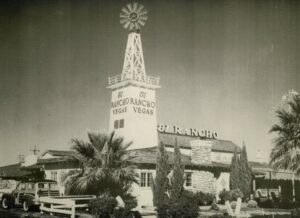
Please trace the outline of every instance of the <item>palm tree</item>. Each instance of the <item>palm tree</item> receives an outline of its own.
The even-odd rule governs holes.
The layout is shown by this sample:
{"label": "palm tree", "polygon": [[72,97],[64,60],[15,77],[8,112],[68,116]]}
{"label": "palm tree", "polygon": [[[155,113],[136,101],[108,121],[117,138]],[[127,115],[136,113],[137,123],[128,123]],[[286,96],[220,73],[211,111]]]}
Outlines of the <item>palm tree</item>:
{"label": "palm tree", "polygon": [[291,170],[296,173],[300,174],[300,95],[294,95],[288,103],[288,109],[284,109],[282,108],[276,111],[276,115],[279,120],[279,123],[272,126],[269,132],[274,132],[278,134],[274,141],[275,145],[271,152],[270,157],[270,162],[275,169],[286,169]]}
{"label": "palm tree", "polygon": [[137,175],[135,172],[135,167],[129,161],[131,157],[126,154],[127,149],[132,143],[124,144],[123,138],[115,137],[114,131],[110,135],[90,133],[88,133],[89,142],[85,142],[81,140],[75,139],[72,140],[73,145],[72,149],[74,152],[73,158],[79,163],[80,169],[71,171],[65,177],[65,184],[70,193],[75,194],[94,194],[98,195],[104,192],[109,192],[114,196],[126,194],[132,183],[137,183]]}

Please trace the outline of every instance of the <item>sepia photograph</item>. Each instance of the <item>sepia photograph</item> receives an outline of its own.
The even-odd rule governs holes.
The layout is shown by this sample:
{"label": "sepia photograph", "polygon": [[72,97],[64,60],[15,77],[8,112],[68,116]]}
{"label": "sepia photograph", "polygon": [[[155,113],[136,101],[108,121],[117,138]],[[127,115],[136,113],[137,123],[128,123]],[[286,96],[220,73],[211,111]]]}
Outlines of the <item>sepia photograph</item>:
{"label": "sepia photograph", "polygon": [[29,0],[1,0],[0,5],[0,218],[142,218],[300,218],[300,1],[294,0]]}

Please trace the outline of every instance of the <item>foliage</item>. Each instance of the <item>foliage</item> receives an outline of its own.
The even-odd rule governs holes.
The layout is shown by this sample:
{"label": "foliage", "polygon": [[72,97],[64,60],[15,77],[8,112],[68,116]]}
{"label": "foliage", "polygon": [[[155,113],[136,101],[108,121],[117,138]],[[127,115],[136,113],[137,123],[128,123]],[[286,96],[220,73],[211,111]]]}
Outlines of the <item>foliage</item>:
{"label": "foliage", "polygon": [[223,204],[227,201],[231,201],[232,199],[231,192],[226,190],[224,190],[219,193],[220,203]]}
{"label": "foliage", "polygon": [[281,108],[276,111],[276,116],[279,122],[273,126],[270,130],[271,133],[277,133],[277,136],[274,140],[274,146],[271,152],[270,157],[270,162],[273,166],[274,169],[288,169],[300,174],[300,155],[299,151],[300,147],[300,95],[297,94],[293,96],[291,100],[287,103],[288,109]]}
{"label": "foliage", "polygon": [[238,189],[236,189],[228,191],[224,190],[219,193],[219,197],[221,202],[219,202],[223,204],[227,201],[231,202],[232,201],[236,201],[238,197],[239,198],[243,198],[244,197],[242,192]]}
{"label": "foliage", "polygon": [[159,218],[175,218],[179,217],[184,218],[194,218],[198,217],[199,209],[199,208],[195,200],[195,197],[193,193],[189,191],[183,191],[182,195],[178,199],[174,200],[170,199],[170,201],[166,202],[163,204],[157,207],[158,217]]}
{"label": "foliage", "polygon": [[215,198],[214,194],[210,193],[205,193],[200,191],[196,193],[195,194],[195,198],[198,205],[199,206],[204,206],[211,205],[213,202]]}
{"label": "foliage", "polygon": [[153,203],[155,206],[159,206],[163,204],[168,200],[167,191],[169,179],[168,178],[169,167],[168,162],[168,156],[165,149],[164,145],[161,141],[157,154],[156,171],[156,176],[153,185],[152,189],[153,193]]}
{"label": "foliage", "polygon": [[296,218],[300,217],[300,208],[297,208],[291,211],[291,216],[292,218]]}
{"label": "foliage", "polygon": [[260,203],[258,200],[258,206],[262,208],[274,208],[274,201],[270,199],[268,199],[264,201],[260,201]]}
{"label": "foliage", "polygon": [[232,158],[230,169],[231,170],[230,175],[230,188],[233,189],[239,188],[239,163],[240,165],[239,160],[239,158],[236,147],[234,153],[234,154]]}
{"label": "foliage", "polygon": [[230,205],[232,209],[235,209],[237,204],[237,202],[236,201],[232,201],[231,203],[230,201]]}
{"label": "foliage", "polygon": [[131,217],[139,218],[141,217],[140,213],[136,211],[131,211],[132,208],[136,207],[137,203],[135,198],[130,195],[126,195],[123,200],[124,200],[125,204],[125,208],[119,208],[117,207],[118,203],[116,199],[108,193],[104,193],[96,198],[97,199],[92,199],[89,204],[89,208],[92,215],[93,215],[97,218],[108,218],[112,217],[117,218],[133,218]]}
{"label": "foliage", "polygon": [[239,182],[238,186],[241,191],[244,195],[244,197],[249,198],[252,190],[251,191],[252,175],[252,171],[248,163],[247,153],[245,144],[243,142],[243,148],[240,156],[239,167]]}
{"label": "foliage", "polygon": [[247,203],[247,207],[250,208],[257,208],[258,204],[255,200],[249,200]]}
{"label": "foliage", "polygon": [[241,193],[240,189],[235,189],[230,191],[231,200],[232,200],[236,201],[239,197],[240,198],[242,199],[244,196],[242,192]]}
{"label": "foliage", "polygon": [[219,206],[215,203],[212,203],[210,209],[211,210],[219,211],[220,210]]}
{"label": "foliage", "polygon": [[123,202],[124,200],[125,205],[125,209],[131,210],[132,209],[137,207],[137,201],[136,197],[135,197],[128,193],[126,193],[122,198]]}
{"label": "foliage", "polygon": [[117,203],[116,199],[109,194],[108,193],[104,193],[96,198],[97,199],[92,199],[89,204],[89,210],[93,216],[94,215],[97,218],[109,218],[112,213],[113,215],[114,210],[117,205]]}
{"label": "foliage", "polygon": [[141,214],[137,211],[132,211],[128,209],[124,208],[117,208],[119,209],[115,209],[113,213],[113,216],[110,217],[119,218],[142,218]]}
{"label": "foliage", "polygon": [[184,167],[181,162],[181,155],[179,146],[176,138],[175,142],[174,151],[174,161],[173,165],[172,176],[170,180],[170,184],[171,182],[169,189],[170,198],[173,200],[179,199],[180,195],[181,196],[184,189],[183,184],[184,186]]}
{"label": "foliage", "polygon": [[88,133],[89,142],[85,142],[81,140],[75,139],[72,140],[73,146],[72,148],[75,154],[73,158],[80,164],[80,170],[72,171],[67,175],[65,180],[66,186],[70,193],[77,194],[94,194],[99,195],[100,193],[109,192],[114,196],[118,195],[123,196],[128,190],[133,182],[137,183],[137,175],[134,171],[135,167],[129,162],[130,157],[126,155],[126,152],[131,143],[125,144],[123,142],[123,138],[115,137],[114,132],[109,135]]}

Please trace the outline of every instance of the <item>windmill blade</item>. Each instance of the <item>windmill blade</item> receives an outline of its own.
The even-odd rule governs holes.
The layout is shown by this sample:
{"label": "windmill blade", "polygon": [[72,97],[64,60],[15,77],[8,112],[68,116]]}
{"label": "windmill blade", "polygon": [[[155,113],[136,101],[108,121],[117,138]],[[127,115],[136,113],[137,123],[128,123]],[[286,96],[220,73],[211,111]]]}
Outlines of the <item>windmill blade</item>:
{"label": "windmill blade", "polygon": [[138,24],[142,26],[146,25],[145,24],[145,21],[141,20],[138,20]]}
{"label": "windmill blade", "polygon": [[128,15],[129,13],[130,15],[130,11],[125,7],[124,6],[121,10],[121,12],[123,12]]}
{"label": "windmill blade", "polygon": [[120,12],[120,16],[129,16],[129,13],[122,11]]}
{"label": "windmill blade", "polygon": [[127,18],[128,20],[128,14],[120,13],[120,18]]}
{"label": "windmill blade", "polygon": [[144,6],[140,4],[137,9],[136,12],[139,13],[144,9]]}
{"label": "windmill blade", "polygon": [[145,15],[147,15],[147,10],[145,10],[139,13],[140,16]]}
{"label": "windmill blade", "polygon": [[127,7],[128,8],[130,13],[133,12],[133,8],[131,4],[128,4]]}
{"label": "windmill blade", "polygon": [[141,17],[143,18],[139,18],[139,20],[146,21],[147,21],[147,17]]}
{"label": "windmill blade", "polygon": [[121,18],[120,23],[123,24],[127,22],[129,22],[128,19],[122,19]]}
{"label": "windmill blade", "polygon": [[128,28],[131,23],[129,21],[122,26],[126,29],[128,29]]}
{"label": "windmill blade", "polygon": [[138,4],[139,3],[135,2],[133,4],[133,11],[137,12]]}
{"label": "windmill blade", "polygon": [[135,23],[135,28],[136,30],[140,29],[140,27],[138,23]]}

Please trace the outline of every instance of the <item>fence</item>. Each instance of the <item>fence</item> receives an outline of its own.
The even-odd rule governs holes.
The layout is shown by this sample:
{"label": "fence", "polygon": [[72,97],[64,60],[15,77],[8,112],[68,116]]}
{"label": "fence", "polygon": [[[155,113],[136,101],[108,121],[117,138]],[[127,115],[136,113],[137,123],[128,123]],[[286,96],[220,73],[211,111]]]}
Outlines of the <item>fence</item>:
{"label": "fence", "polygon": [[82,196],[73,196],[53,197],[41,197],[40,200],[41,205],[40,208],[41,213],[48,212],[52,215],[54,213],[66,214],[71,216],[71,218],[75,218],[76,210],[76,208],[86,208],[88,207],[88,203],[91,199],[95,198],[95,196],[89,195],[86,195]]}

